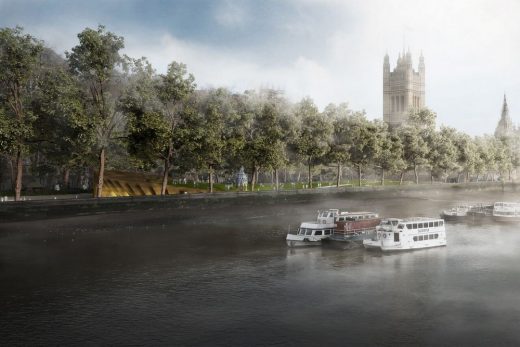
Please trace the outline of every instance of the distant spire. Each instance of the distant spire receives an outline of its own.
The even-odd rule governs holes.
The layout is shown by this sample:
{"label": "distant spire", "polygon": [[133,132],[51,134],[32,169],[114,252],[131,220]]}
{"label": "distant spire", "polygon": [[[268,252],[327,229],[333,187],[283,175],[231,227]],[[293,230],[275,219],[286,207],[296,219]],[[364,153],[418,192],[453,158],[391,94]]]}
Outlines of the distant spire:
{"label": "distant spire", "polygon": [[509,112],[507,103],[506,94],[504,93],[503,105],[502,106],[501,117],[495,131],[495,137],[507,137],[512,135],[513,127],[512,121],[510,117],[509,116]]}

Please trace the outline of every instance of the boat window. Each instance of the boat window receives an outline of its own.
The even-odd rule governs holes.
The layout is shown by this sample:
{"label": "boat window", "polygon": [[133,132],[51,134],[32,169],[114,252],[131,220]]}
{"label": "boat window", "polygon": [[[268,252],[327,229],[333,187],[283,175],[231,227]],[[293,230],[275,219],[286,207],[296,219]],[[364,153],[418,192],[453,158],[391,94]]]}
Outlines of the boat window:
{"label": "boat window", "polygon": [[435,239],[439,238],[438,237],[438,234],[435,234]]}
{"label": "boat window", "polygon": [[404,225],[403,224],[399,224],[398,227],[398,229],[403,229],[404,227]]}
{"label": "boat window", "polygon": [[417,236],[414,236],[413,239],[413,241],[417,241]]}
{"label": "boat window", "polygon": [[433,222],[429,222],[429,226],[430,228],[434,226],[434,223]]}
{"label": "boat window", "polygon": [[[391,224],[394,225],[394,226],[398,224],[398,221],[392,221]],[[401,224],[401,228],[402,230],[402,226]]]}
{"label": "boat window", "polygon": [[299,234],[303,234],[301,235],[305,234],[306,230],[305,228],[300,228]]}
{"label": "boat window", "polygon": [[322,232],[324,231],[320,230],[316,230],[314,234],[315,235],[322,235]]}
{"label": "boat window", "polygon": [[434,239],[434,235],[432,234],[430,234],[429,237],[429,239]]}
{"label": "boat window", "polygon": [[344,217],[340,217],[339,220],[340,221],[344,221]]}
{"label": "boat window", "polygon": [[419,235],[421,236],[418,236],[419,241],[423,241],[423,235]]}
{"label": "boat window", "polygon": [[327,229],[327,231],[326,229],[324,234],[326,235],[330,235],[331,234],[331,230]]}
{"label": "boat window", "polygon": [[438,227],[439,225],[438,226],[439,222],[437,221],[434,222],[434,227]]}
{"label": "boat window", "polygon": [[312,229],[308,229],[307,228],[305,236],[306,235],[312,235]]}
{"label": "boat window", "polygon": [[413,229],[417,229],[417,223],[413,223]]}
{"label": "boat window", "polygon": [[443,226],[444,221],[443,223],[443,221],[439,221],[439,226]]}
{"label": "boat window", "polygon": [[423,228],[423,223],[418,223],[418,227],[419,229]]}
{"label": "boat window", "polygon": [[408,229],[412,229],[412,225],[410,224],[406,224],[406,228]]}

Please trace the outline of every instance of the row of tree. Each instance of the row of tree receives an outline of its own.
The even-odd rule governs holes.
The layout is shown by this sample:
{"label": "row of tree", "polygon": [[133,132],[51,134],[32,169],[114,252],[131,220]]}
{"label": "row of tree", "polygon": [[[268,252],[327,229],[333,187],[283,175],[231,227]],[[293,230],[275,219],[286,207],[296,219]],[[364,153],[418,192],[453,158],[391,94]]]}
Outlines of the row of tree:
{"label": "row of tree", "polygon": [[62,57],[44,46],[43,42],[17,28],[0,28],[0,152],[13,168],[15,198],[20,200],[24,165],[29,165],[36,171],[60,172],[67,181],[70,170],[87,167],[96,168],[95,196],[102,196],[105,166],[129,170],[162,171],[162,185],[161,194],[165,194],[169,175],[173,170],[181,175],[196,172],[208,172],[210,191],[213,191],[214,174],[231,176],[243,165],[251,174],[250,186],[254,189],[261,170],[271,172],[277,187],[279,171],[291,167],[307,166],[308,186],[312,187],[313,168],[318,165],[337,168],[336,181],[340,184],[342,168],[347,165],[357,171],[360,185],[363,172],[368,169],[378,171],[383,185],[386,174],[400,175],[401,183],[405,172],[413,170],[417,184],[420,170],[429,172],[431,179],[444,180],[454,173],[460,178],[481,177],[486,174],[508,174],[519,165],[518,141],[514,138],[472,137],[448,127],[435,128],[435,113],[427,109],[413,110],[406,125],[393,130],[379,120],[369,121],[363,112],[354,112],[345,104],[330,104],[321,113],[309,97],[297,103],[290,103],[280,91],[267,90],[232,93],[225,89],[197,89],[194,78],[183,63],[171,62],[165,74],[157,74],[146,58],[134,59],[121,55],[125,40],[101,27],[94,29],[88,28],[78,34],[79,43]]}

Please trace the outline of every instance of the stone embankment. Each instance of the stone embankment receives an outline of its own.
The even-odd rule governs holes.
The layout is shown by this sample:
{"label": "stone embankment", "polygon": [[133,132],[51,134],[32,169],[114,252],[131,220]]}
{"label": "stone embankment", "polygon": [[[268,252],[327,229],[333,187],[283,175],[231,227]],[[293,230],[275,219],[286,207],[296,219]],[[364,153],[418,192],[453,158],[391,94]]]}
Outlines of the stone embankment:
{"label": "stone embankment", "polygon": [[518,192],[520,187],[516,182],[479,182],[477,183],[449,184],[432,184],[388,186],[342,187],[338,188],[332,187],[301,190],[246,192],[226,192],[210,194],[209,193],[157,196],[122,197],[112,198],[89,198],[46,200],[38,200],[15,202],[0,202],[0,222],[32,220],[133,211],[141,211],[161,209],[206,209],[239,206],[285,203],[302,203],[315,200],[325,200],[331,198],[344,198],[364,196],[371,198],[379,196],[427,195],[433,192],[455,192],[459,191],[470,192]]}

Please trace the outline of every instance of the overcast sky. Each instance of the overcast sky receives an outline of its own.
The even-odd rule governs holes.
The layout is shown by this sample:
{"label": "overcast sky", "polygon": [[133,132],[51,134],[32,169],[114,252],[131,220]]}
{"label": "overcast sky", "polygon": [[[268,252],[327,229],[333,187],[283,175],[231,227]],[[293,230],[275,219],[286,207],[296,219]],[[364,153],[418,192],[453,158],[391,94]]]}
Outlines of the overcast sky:
{"label": "overcast sky", "polygon": [[439,122],[474,135],[493,132],[499,119],[503,93],[507,93],[511,116],[514,123],[520,122],[520,2],[513,0],[464,1],[378,0],[355,1],[339,0],[221,0],[147,0],[91,0],[87,1],[45,0],[0,0],[0,27],[21,25],[30,33],[44,40],[48,46],[61,53],[77,44],[77,33],[87,27],[95,28],[99,23],[125,38],[125,53],[134,57],[147,56],[158,72],[164,72],[168,63],[174,60],[184,62],[195,76],[199,87],[226,86],[235,91],[263,87],[283,89],[293,101],[309,95],[321,109],[329,103],[347,102],[355,110],[366,110],[369,119],[382,118],[382,68],[384,53],[389,52],[392,70],[398,54],[404,46],[412,52],[416,69],[421,49],[425,57],[426,73],[426,105],[437,112]]}

